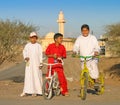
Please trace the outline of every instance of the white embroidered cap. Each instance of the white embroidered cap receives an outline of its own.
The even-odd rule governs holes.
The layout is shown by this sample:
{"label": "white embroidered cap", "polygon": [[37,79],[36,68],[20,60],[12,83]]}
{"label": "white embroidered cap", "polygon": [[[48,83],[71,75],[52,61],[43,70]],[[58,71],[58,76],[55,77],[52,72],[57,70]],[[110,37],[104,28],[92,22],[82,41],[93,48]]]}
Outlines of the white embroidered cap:
{"label": "white embroidered cap", "polygon": [[30,35],[30,37],[32,37],[36,36],[37,38],[37,33],[35,32],[31,32]]}

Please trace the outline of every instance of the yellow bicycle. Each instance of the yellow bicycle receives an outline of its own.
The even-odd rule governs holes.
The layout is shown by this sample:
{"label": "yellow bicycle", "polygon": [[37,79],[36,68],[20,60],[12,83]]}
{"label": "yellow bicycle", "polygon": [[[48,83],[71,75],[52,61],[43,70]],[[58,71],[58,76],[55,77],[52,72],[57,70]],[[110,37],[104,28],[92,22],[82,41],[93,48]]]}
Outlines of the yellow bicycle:
{"label": "yellow bicycle", "polygon": [[87,67],[86,63],[88,58],[90,59],[91,58],[92,60],[93,56],[81,56],[79,57],[84,59],[84,68],[81,72],[80,77],[80,83],[81,87],[80,92],[80,96],[82,100],[85,100],[87,95],[87,91],[88,87],[95,89],[97,95],[98,94],[99,95],[104,93],[104,77],[103,73],[100,73],[98,81],[99,81],[99,85],[96,86],[95,83],[95,81],[90,77],[88,68]]}

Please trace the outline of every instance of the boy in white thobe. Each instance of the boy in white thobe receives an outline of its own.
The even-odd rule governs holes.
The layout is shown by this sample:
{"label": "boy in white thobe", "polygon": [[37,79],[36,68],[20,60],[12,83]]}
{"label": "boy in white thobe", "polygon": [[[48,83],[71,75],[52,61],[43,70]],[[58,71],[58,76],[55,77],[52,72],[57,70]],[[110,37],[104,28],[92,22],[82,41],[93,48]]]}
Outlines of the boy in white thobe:
{"label": "boy in white thobe", "polygon": [[35,32],[31,32],[33,33],[30,33],[30,43],[28,43],[25,47],[23,51],[24,60],[26,61],[25,77],[24,85],[23,94],[22,92],[21,96],[26,96],[27,94],[31,94],[35,96],[38,95],[42,95],[42,71],[40,69],[42,62],[42,49],[41,45],[36,42],[38,37],[37,38],[37,34]]}
{"label": "boy in white thobe", "polygon": [[[81,31],[82,35],[79,36],[75,42],[73,49],[74,54],[79,53],[80,53],[81,56],[95,56],[99,55],[100,48],[98,44],[98,42],[95,36],[94,36],[90,34],[89,33],[89,26],[86,24],[85,24],[81,27]],[[98,82],[97,80],[99,76],[98,65],[97,66],[98,60],[99,59],[94,59],[87,61],[87,67],[88,67],[91,78],[95,80],[97,82]],[[85,63],[81,62],[82,70],[84,66],[84,64]],[[83,61],[83,60],[82,58],[81,61]]]}

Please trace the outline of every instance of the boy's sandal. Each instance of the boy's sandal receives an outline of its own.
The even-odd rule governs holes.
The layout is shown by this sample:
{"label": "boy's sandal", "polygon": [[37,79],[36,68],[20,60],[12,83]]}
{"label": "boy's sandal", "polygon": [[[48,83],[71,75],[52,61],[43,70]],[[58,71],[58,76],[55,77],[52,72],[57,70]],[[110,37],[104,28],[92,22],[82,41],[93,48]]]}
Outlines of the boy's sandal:
{"label": "boy's sandal", "polygon": [[36,97],[38,95],[36,94],[32,94],[33,97]]}
{"label": "boy's sandal", "polygon": [[68,93],[62,95],[65,96],[67,97],[71,95]]}
{"label": "boy's sandal", "polygon": [[37,96],[44,96],[41,94],[37,94]]}
{"label": "boy's sandal", "polygon": [[22,93],[21,95],[20,93],[20,97],[24,97],[28,95],[26,93]]}

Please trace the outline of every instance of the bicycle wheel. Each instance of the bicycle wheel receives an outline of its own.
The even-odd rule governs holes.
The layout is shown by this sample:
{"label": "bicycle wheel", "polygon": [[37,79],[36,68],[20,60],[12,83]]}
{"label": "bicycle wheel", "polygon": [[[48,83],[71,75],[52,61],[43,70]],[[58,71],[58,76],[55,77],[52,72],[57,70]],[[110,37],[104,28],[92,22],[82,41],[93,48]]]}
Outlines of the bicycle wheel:
{"label": "bicycle wheel", "polygon": [[57,88],[55,92],[56,97],[57,96],[60,96],[61,92],[60,88]]}
{"label": "bicycle wheel", "polygon": [[88,74],[85,72],[81,78],[80,82],[81,84],[80,96],[82,100],[85,100],[87,95],[87,91],[88,83]]}
{"label": "bicycle wheel", "polygon": [[52,98],[53,94],[52,91],[53,93],[52,89],[52,86],[50,82],[52,81],[50,79],[46,79],[43,84],[42,90],[43,96],[44,98],[48,100]]}
{"label": "bicycle wheel", "polygon": [[59,83],[58,76],[56,73],[53,80],[53,86],[54,94],[55,96],[59,96],[61,92]]}
{"label": "bicycle wheel", "polygon": [[57,82],[56,87],[54,91],[55,96],[59,96],[61,93],[60,86],[59,85],[59,81],[55,81]]}
{"label": "bicycle wheel", "polygon": [[100,83],[99,88],[97,92],[98,95],[100,95],[104,93],[104,77],[103,73],[100,73],[99,77],[99,81]]}

